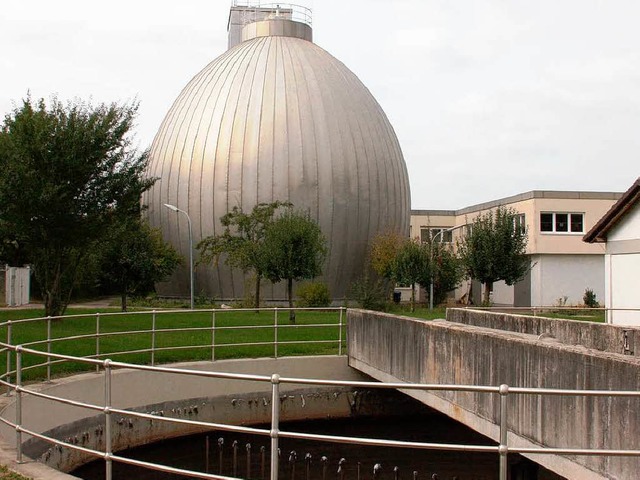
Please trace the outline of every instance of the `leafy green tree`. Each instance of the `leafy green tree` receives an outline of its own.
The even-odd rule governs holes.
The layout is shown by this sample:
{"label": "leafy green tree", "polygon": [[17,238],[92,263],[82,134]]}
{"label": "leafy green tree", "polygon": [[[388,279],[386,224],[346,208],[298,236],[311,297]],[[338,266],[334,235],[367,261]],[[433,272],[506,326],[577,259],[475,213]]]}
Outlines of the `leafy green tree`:
{"label": "leafy green tree", "polygon": [[153,291],[155,283],[162,281],[171,274],[183,259],[172,246],[164,242],[160,230],[151,228],[148,223],[137,218],[122,223],[111,231],[111,236],[101,255],[101,274],[103,286],[110,287],[121,295],[121,311],[127,311],[127,295],[143,295]]}
{"label": "leafy green tree", "polygon": [[464,276],[464,268],[461,261],[451,248],[446,244],[438,242],[428,242],[428,248],[434,250],[430,256],[433,260],[432,264],[434,288],[433,289],[434,299],[433,301],[434,305],[441,303],[446,297],[446,293],[458,287]]}
{"label": "leafy green tree", "polygon": [[470,232],[458,243],[458,251],[464,265],[466,272],[470,277],[478,280],[485,286],[483,303],[488,304],[490,300],[490,293],[493,289],[494,282],[503,280],[508,285],[513,285],[524,277],[530,268],[530,262],[526,254],[527,238],[526,229],[517,222],[518,213],[514,209],[502,207],[498,207],[495,212],[490,211],[475,218],[471,226]]}
{"label": "leafy green tree", "polygon": [[392,279],[398,284],[411,286],[411,312],[415,311],[415,284],[428,285],[431,277],[431,269],[429,251],[427,245],[411,239],[406,239],[399,248],[393,262],[390,273]]}
{"label": "leafy green tree", "polygon": [[290,310],[290,322],[295,324],[295,313],[293,309],[293,282],[305,279],[311,279],[321,274],[327,251],[326,240],[319,227],[308,215],[288,209],[267,226],[265,233],[265,250],[270,253],[266,256],[266,276],[274,283],[287,280],[288,301]]}
{"label": "leafy green tree", "polygon": [[236,206],[229,212],[221,217],[221,223],[225,228],[223,234],[206,237],[198,243],[197,247],[200,252],[200,263],[217,263],[222,255],[226,253],[226,262],[229,266],[240,269],[245,273],[252,271],[255,273],[255,308],[258,309],[260,304],[260,286],[267,267],[266,258],[269,254],[264,247],[266,228],[273,222],[275,213],[279,208],[292,206],[289,202],[276,201],[271,203],[261,203],[253,207],[251,213],[246,213]]}
{"label": "leafy green tree", "polygon": [[40,288],[47,315],[61,315],[65,310],[76,282],[79,268],[88,254],[108,236],[109,230],[122,219],[138,215],[141,209],[140,195],[155,182],[143,176],[148,157],[147,152],[139,153],[132,146],[129,134],[137,112],[138,105],[101,104],[94,106],[77,101],[64,104],[53,98],[48,107],[44,100],[33,102],[29,96],[5,118],[0,131],[0,235],[3,259],[12,256],[30,264]]}

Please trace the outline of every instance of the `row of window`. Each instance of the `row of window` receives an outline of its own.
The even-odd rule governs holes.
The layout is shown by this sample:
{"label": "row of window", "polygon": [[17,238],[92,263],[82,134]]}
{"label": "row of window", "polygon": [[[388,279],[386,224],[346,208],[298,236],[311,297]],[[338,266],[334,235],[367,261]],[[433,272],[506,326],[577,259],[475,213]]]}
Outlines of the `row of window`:
{"label": "row of window", "polygon": [[[584,213],[546,212],[540,213],[540,231],[544,233],[567,233],[584,234]],[[431,239],[437,242],[444,243],[451,243],[453,240],[453,231],[445,227],[421,227],[420,232],[420,240],[425,243]],[[526,221],[525,214],[518,214],[514,219],[514,228],[526,228]]]}
{"label": "row of window", "polygon": [[546,212],[540,214],[540,231],[548,233],[584,233],[584,213],[562,213],[554,212],[552,213]]}

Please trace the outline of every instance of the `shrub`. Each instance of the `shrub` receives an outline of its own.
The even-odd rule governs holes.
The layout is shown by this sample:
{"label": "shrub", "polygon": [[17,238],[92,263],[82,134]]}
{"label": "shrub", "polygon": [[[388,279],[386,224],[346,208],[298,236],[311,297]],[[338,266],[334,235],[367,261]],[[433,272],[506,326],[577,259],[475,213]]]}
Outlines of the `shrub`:
{"label": "shrub", "polygon": [[331,303],[331,299],[328,287],[325,283],[317,282],[305,282],[298,287],[296,291],[296,295],[298,299],[296,303],[298,307],[328,307]]}
{"label": "shrub", "polygon": [[380,279],[373,280],[366,274],[351,285],[351,295],[360,308],[371,310],[385,311],[387,308],[387,302],[388,298],[387,289],[384,282]]}
{"label": "shrub", "polygon": [[590,308],[597,308],[600,306],[598,301],[597,300],[595,292],[591,289],[587,288],[584,293],[583,300],[584,305]]}

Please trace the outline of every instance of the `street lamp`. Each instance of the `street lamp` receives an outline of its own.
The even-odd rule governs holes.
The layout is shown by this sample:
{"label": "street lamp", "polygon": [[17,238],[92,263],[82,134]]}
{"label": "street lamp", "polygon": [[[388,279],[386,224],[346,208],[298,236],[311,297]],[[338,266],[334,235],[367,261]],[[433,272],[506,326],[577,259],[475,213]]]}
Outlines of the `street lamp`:
{"label": "street lamp", "polygon": [[164,203],[164,206],[173,211],[177,213],[183,213],[186,217],[188,221],[189,237],[189,251],[190,273],[190,308],[194,310],[194,276],[193,253],[193,244],[192,225],[191,220],[187,212],[173,205]]}
{"label": "street lamp", "polygon": [[448,229],[442,229],[432,237],[431,241],[430,252],[430,261],[431,275],[429,293],[429,309],[433,311],[433,285],[434,281],[433,256],[433,248],[437,238],[445,233],[454,231],[455,230],[466,226],[466,224],[463,225],[455,226]]}

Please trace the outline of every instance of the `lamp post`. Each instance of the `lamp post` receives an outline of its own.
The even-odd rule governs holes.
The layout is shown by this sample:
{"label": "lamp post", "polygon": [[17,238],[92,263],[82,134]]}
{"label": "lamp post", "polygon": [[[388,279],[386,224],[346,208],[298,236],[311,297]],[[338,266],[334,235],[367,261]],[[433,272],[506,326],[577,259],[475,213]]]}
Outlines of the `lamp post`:
{"label": "lamp post", "polygon": [[432,237],[431,241],[430,252],[430,261],[431,275],[429,291],[429,309],[433,311],[433,285],[434,281],[433,256],[433,247],[436,242],[437,238],[445,233],[464,227],[467,224],[452,227],[448,229],[442,229]]}
{"label": "lamp post", "polygon": [[194,309],[194,277],[193,254],[193,244],[192,225],[191,220],[187,212],[173,205],[164,203],[164,206],[173,211],[177,213],[183,213],[186,217],[188,221],[189,239],[189,251],[190,273],[190,309]]}

